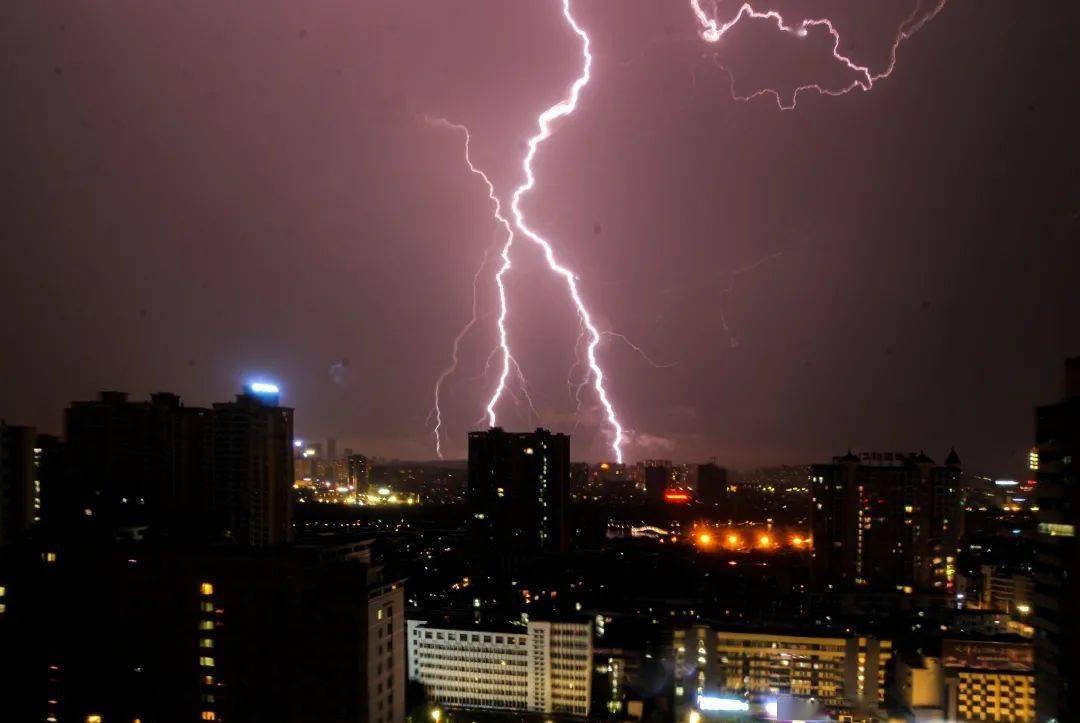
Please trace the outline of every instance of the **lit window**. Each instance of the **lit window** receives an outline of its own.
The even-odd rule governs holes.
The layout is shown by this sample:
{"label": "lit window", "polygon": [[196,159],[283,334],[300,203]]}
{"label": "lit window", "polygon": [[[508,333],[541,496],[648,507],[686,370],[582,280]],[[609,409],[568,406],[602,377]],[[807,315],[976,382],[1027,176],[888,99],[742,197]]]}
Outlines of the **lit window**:
{"label": "lit window", "polygon": [[213,721],[217,720],[215,712],[211,711],[203,711],[201,714],[201,719],[205,721]]}
{"label": "lit window", "polygon": [[201,667],[215,667],[214,658],[204,656],[199,658],[199,663]]}
{"label": "lit window", "polygon": [[382,608],[379,608],[376,613],[376,616],[377,620],[382,620],[384,616],[384,612]]}
{"label": "lit window", "polygon": [[214,680],[213,676],[208,675],[203,677],[203,682],[204,684],[209,686],[214,684]]}
{"label": "lit window", "polygon": [[199,622],[199,630],[214,630],[214,622],[211,620],[203,620]]}
{"label": "lit window", "polygon": [[88,714],[85,719],[86,723],[102,723],[102,716],[98,714]]}
{"label": "lit window", "polygon": [[214,591],[213,585],[208,582],[203,582],[200,586],[200,591],[201,595],[206,596],[213,595]]}
{"label": "lit window", "polygon": [[0,597],[4,597],[6,594],[6,587],[2,586],[0,586]]}
{"label": "lit window", "polygon": [[213,603],[208,601],[203,601],[200,605],[200,609],[204,612],[213,612],[214,610]]}
{"label": "lit window", "polygon": [[57,560],[57,554],[54,552],[47,552],[43,554],[43,560],[48,563],[55,563]]}
{"label": "lit window", "polygon": [[214,647],[213,640],[209,638],[204,638],[199,640],[199,647],[206,649],[212,648]]}

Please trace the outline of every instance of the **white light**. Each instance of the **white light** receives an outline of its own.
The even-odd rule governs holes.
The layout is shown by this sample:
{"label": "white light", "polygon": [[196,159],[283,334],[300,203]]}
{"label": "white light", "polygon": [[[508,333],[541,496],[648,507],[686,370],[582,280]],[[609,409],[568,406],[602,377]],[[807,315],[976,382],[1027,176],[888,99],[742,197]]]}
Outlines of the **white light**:
{"label": "white light", "polygon": [[1004,479],[995,480],[995,485],[1001,487],[1012,487],[1017,486],[1018,483],[1014,480]]}
{"label": "white light", "polygon": [[769,718],[776,719],[778,716],[778,703],[776,699],[768,699],[765,703],[764,707],[766,714]]}
{"label": "white light", "polygon": [[703,695],[698,697],[698,707],[704,711],[721,711],[730,712],[749,711],[749,703],[740,699],[732,698],[724,698],[713,696],[705,696]]}
{"label": "white light", "polygon": [[262,382],[253,382],[249,384],[250,391],[259,394],[278,394],[280,390],[278,386],[273,384]]}
{"label": "white light", "polygon": [[301,448],[304,444],[302,440],[296,440],[293,442],[293,446],[297,448]]}
{"label": "white light", "polygon": [[389,488],[383,487],[377,490],[378,494],[382,496],[387,496],[391,494],[391,492]]}

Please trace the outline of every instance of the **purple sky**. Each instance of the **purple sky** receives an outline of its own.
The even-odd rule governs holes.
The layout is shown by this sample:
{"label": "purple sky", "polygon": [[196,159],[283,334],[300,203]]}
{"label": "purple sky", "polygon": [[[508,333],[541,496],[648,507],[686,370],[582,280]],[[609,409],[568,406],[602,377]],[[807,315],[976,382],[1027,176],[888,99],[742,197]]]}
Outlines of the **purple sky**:
{"label": "purple sky", "polygon": [[[601,327],[624,333],[666,368],[655,369],[618,340],[601,351],[620,416],[635,435],[627,457],[717,458],[732,466],[821,460],[848,449],[924,449],[940,460],[952,443],[973,470],[1011,472],[1031,438],[1031,406],[1057,398],[1063,357],[1080,352],[1080,167],[1075,77],[1080,11],[1071,3],[956,0],[901,50],[898,70],[871,92],[832,98],[803,95],[795,112],[781,112],[769,100],[735,103],[710,53],[735,72],[740,92],[817,80],[839,86],[851,80],[829,57],[825,36],[798,41],[757,22],[740,25],[719,48],[701,43],[686,0],[575,0],[575,13],[595,43],[596,66],[577,113],[561,126],[537,159],[538,186],[525,210],[574,270]],[[497,237],[484,187],[463,165],[460,136],[424,124],[423,114],[441,115],[472,127],[474,157],[505,194],[519,182],[522,147],[540,111],[559,98],[580,69],[579,47],[554,1],[401,3],[397,0],[110,2],[15,0],[0,10],[3,242],[0,246],[0,417],[58,432],[64,403],[115,387],[142,397],[156,390],[176,391],[191,405],[226,399],[254,373],[280,380],[302,436],[326,437],[377,456],[432,457],[428,415],[433,381],[447,361],[451,339],[469,315],[472,274]],[[576,417],[566,382],[578,325],[563,291],[532,248],[518,244],[511,276],[511,334],[543,424],[569,431]],[[878,69],[911,0],[776,1],[769,7],[835,18],[851,55]],[[463,346],[461,371],[446,386],[444,411],[450,455],[462,455],[465,430],[480,416],[495,377],[478,378],[493,341],[493,287],[487,274],[480,285],[483,319]],[[573,442],[577,459],[605,455],[592,397],[588,395]],[[538,424],[510,400],[500,408],[506,427]]]}

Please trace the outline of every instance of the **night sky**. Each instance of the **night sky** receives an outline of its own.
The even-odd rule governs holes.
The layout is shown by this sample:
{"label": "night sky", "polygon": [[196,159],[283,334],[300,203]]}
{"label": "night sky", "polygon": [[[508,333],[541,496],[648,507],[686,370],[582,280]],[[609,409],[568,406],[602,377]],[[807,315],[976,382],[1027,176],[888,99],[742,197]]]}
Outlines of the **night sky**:
{"label": "night sky", "polygon": [[[897,71],[870,91],[834,98],[803,94],[795,111],[782,112],[768,99],[737,103],[717,62],[733,70],[738,93],[817,81],[840,87],[854,78],[832,61],[824,34],[799,40],[747,21],[716,46],[702,43],[686,0],[575,0],[574,12],[594,40],[595,70],[577,111],[541,151],[525,213],[575,271],[600,328],[624,334],[664,368],[655,368],[615,337],[604,341],[602,356],[619,414],[633,436],[626,456],[700,460],[713,456],[729,466],[820,461],[852,449],[924,450],[941,462],[952,444],[973,471],[1012,474],[1032,437],[1032,406],[1060,396],[1063,357],[1080,353],[1080,105],[1076,91],[1080,6],[1070,1],[956,0],[900,50]],[[433,381],[447,362],[453,336],[469,317],[473,273],[498,236],[483,185],[463,164],[461,136],[423,122],[426,113],[469,125],[475,158],[505,195],[521,181],[520,159],[537,114],[560,97],[580,70],[580,48],[554,0],[173,2],[13,0],[0,9],[0,136],[4,144],[0,223],[0,418],[58,433],[64,404],[112,387],[138,396],[169,389],[196,406],[229,399],[253,375],[278,380],[303,437],[326,437],[380,457],[432,458],[429,415]],[[566,382],[579,326],[559,281],[547,272],[534,248],[519,242],[509,280],[512,341],[540,418],[509,398],[500,408],[502,424],[574,430],[573,457],[598,460],[606,454],[593,395],[578,414]],[[443,391],[448,452],[458,457],[495,381],[483,364],[494,342],[494,290],[487,272],[479,282],[481,319],[461,348],[461,367]],[[877,70],[912,0],[773,0],[772,6],[798,17],[829,14],[842,30],[845,50]]]}

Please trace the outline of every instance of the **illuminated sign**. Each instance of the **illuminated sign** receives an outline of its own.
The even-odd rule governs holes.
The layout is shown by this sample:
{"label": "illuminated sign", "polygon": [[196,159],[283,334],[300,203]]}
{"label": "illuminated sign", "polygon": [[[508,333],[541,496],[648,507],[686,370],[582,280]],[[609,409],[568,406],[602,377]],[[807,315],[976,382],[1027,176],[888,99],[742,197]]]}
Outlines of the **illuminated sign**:
{"label": "illuminated sign", "polygon": [[1034,662],[1033,646],[1027,644],[1005,643],[1001,642],[945,640],[942,645],[942,666],[949,668],[969,668],[987,670],[1004,670],[1024,672],[1031,672]]}
{"label": "illuminated sign", "polygon": [[995,485],[999,487],[1014,487],[1018,484],[1015,480],[1005,479],[995,480]]}
{"label": "illuminated sign", "polygon": [[248,385],[248,390],[255,394],[279,394],[280,391],[278,386],[274,384],[263,382],[253,382]]}
{"label": "illuminated sign", "polygon": [[685,491],[676,489],[666,489],[663,494],[664,501],[671,504],[684,504],[690,501],[691,498],[689,493]]}
{"label": "illuminated sign", "polygon": [[698,697],[698,708],[703,711],[741,712],[745,712],[749,711],[749,703],[743,700],[736,698],[726,698],[722,697],[702,695]]}

